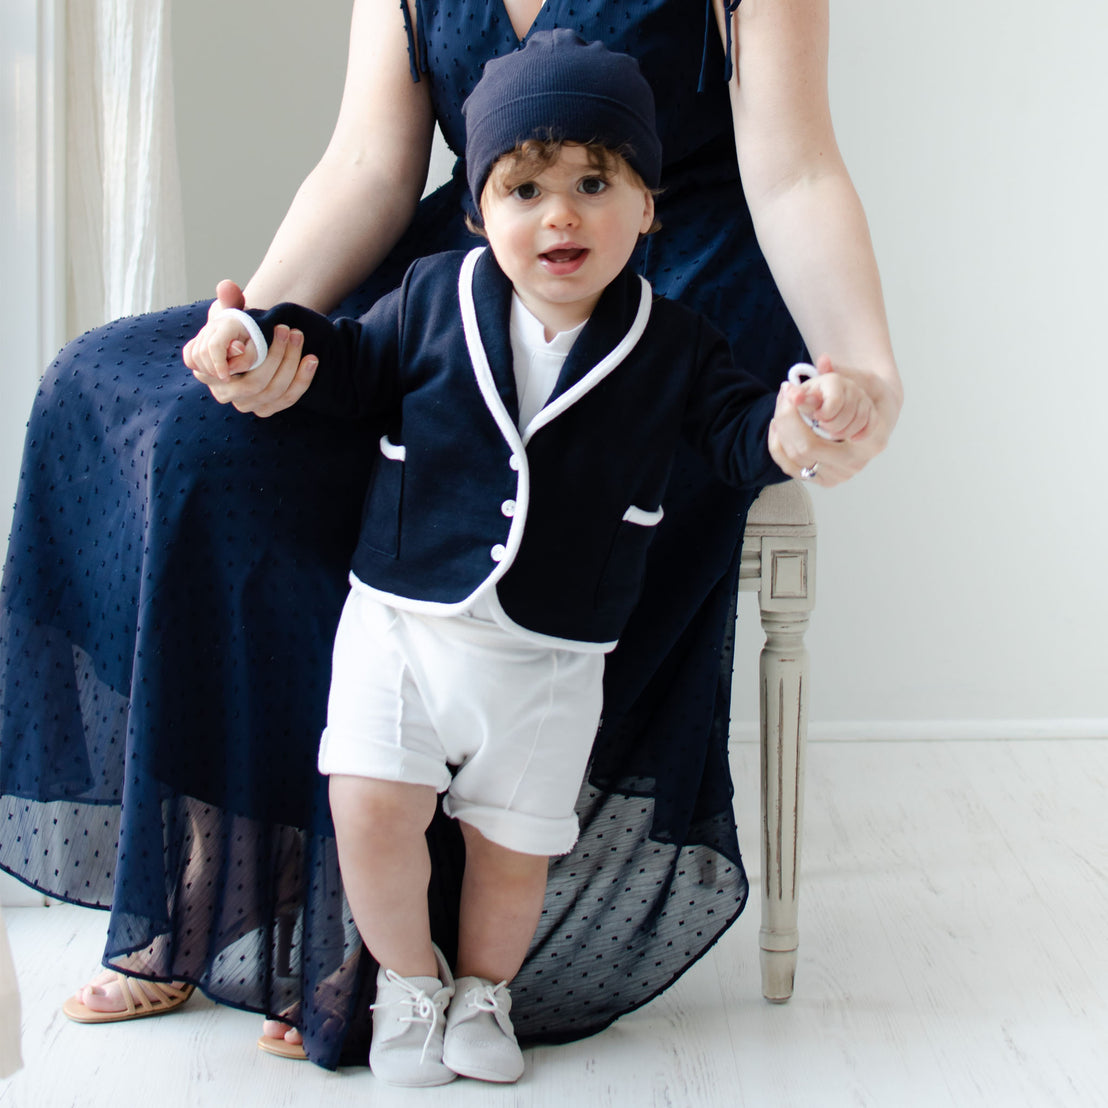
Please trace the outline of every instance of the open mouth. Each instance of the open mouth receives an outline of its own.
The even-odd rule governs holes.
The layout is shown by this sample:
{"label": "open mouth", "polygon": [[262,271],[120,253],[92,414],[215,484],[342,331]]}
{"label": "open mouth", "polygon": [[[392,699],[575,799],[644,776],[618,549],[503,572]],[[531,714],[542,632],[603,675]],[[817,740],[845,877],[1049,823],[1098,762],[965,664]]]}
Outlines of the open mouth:
{"label": "open mouth", "polygon": [[588,253],[587,248],[576,246],[567,246],[550,250],[541,254],[540,259],[547,267],[555,272],[562,272],[575,270],[582,264]]}
{"label": "open mouth", "polygon": [[555,263],[559,263],[576,260],[585,254],[584,248],[578,247],[557,248],[541,255],[545,258]]}

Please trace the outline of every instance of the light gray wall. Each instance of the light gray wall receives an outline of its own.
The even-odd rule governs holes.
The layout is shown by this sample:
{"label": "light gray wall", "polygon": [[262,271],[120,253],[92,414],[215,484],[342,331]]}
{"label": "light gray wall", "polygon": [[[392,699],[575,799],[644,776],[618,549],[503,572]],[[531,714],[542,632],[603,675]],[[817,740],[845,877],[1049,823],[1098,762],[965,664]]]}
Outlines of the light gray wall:
{"label": "light gray wall", "polygon": [[332,129],[342,91],[351,0],[316,0],[310,5],[283,0],[174,0],[171,5],[179,155],[184,203],[188,295],[197,298],[213,295],[216,282],[229,276],[244,284],[256,267],[299,184],[323,151]]}
{"label": "light gray wall", "polygon": [[1104,558],[1108,537],[1102,465],[1108,385],[1100,344],[1107,286],[1103,272],[1108,234],[1102,184],[1108,164],[1102,122],[1108,110],[1108,83],[1102,61],[1108,42],[1108,9],[1092,0],[1067,0],[1044,13],[1028,0],[932,4],[851,2],[834,3],[833,92],[840,139],[867,208],[883,273],[894,337],[909,395],[904,417],[889,455],[850,487],[819,498],[821,530],[820,602],[812,637],[814,714],[833,719],[1010,719],[1108,717],[1104,624],[1108,611]]}
{"label": "light gray wall", "polygon": [[[818,606],[810,636],[814,733],[892,734],[935,726],[948,733],[978,734],[1012,720],[1033,731],[1036,721],[1108,721],[1103,625],[1106,612],[1104,476],[1108,381],[1099,346],[1105,299],[1104,120],[1108,113],[1108,9],[1096,0],[1064,0],[1045,13],[1029,0],[918,4],[841,0],[833,6],[832,91],[839,137],[869,214],[909,401],[890,452],[848,487],[817,495],[820,530]],[[290,197],[329,135],[341,88],[349,0],[316,0],[309,18],[294,0],[178,0],[174,7],[178,110],[192,294],[207,295],[219,276],[248,277]],[[752,665],[760,640],[748,597],[740,642],[738,721],[754,716]]]}

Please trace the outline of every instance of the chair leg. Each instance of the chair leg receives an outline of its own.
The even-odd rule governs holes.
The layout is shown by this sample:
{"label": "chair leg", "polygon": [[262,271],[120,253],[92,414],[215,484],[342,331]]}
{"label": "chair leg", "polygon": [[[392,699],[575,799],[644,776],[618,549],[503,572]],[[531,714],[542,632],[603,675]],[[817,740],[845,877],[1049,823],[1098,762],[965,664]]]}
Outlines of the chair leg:
{"label": "chair leg", "polygon": [[762,610],[762,621],[767,639],[760,658],[761,796],[763,838],[761,956],[763,994],[767,1000],[782,1004],[792,996],[797,959],[798,933],[797,929],[799,864],[807,711],[808,657],[802,640],[808,625],[808,611],[777,612]]}

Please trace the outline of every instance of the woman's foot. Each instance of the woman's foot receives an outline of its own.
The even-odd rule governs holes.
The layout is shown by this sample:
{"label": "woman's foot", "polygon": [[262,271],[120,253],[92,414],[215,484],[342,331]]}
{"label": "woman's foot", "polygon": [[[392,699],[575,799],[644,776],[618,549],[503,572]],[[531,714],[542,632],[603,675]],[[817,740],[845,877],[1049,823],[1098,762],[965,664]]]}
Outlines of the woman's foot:
{"label": "woman's foot", "polygon": [[304,1049],[302,1035],[295,1027],[278,1020],[264,1020],[262,1035],[258,1040],[258,1047],[264,1052],[295,1060],[306,1060],[306,1053]]}
{"label": "woman's foot", "polygon": [[181,982],[157,982],[129,976],[114,970],[104,970],[63,1004],[63,1013],[71,1020],[84,1023],[116,1022],[164,1014],[184,1005],[194,990],[194,986]]}
{"label": "woman's foot", "polygon": [[[87,1023],[116,1022],[166,1013],[184,1004],[194,990],[194,986],[184,983],[166,983],[150,981],[105,969],[63,1004],[63,1013],[73,1021]],[[258,1045],[261,1050],[287,1058],[306,1059],[301,1033],[294,1026],[275,1020],[265,1020]]]}

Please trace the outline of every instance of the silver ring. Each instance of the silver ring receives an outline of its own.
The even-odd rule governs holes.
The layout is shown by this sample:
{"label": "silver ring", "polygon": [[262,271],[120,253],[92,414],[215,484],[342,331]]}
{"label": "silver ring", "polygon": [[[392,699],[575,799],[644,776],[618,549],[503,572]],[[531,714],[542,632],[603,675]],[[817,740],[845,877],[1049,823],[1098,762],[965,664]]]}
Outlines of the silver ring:
{"label": "silver ring", "polygon": [[819,469],[820,461],[815,461],[812,465],[803,467],[800,472],[800,478],[804,481],[811,481],[817,476]]}

